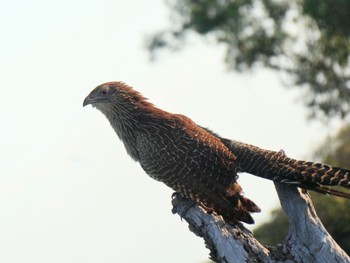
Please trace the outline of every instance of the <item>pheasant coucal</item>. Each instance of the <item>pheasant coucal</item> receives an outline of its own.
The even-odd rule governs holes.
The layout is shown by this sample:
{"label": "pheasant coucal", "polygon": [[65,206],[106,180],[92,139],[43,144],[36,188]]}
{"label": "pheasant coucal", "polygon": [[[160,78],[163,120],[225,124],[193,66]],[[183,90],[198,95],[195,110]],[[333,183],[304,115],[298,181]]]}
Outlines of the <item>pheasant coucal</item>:
{"label": "pheasant coucal", "polygon": [[242,221],[248,223],[255,223],[249,212],[260,212],[259,207],[252,201],[242,195],[242,190],[237,181],[237,172],[246,172],[275,181],[297,185],[299,187],[326,194],[331,194],[343,197],[350,198],[350,194],[324,187],[323,185],[350,187],[350,171],[344,169],[332,167],[324,164],[294,160],[286,156],[283,151],[276,152],[262,149],[255,146],[223,138],[209,130],[198,125],[186,116],[167,112],[156,107],[138,92],[123,82],[108,82],[97,87],[84,99],[83,106],[90,104],[100,110],[107,118],[118,136],[123,142],[127,152],[134,160],[138,161],[147,174],[153,178],[164,183],[176,191],[198,203],[208,210],[213,210],[220,214],[228,221]]}

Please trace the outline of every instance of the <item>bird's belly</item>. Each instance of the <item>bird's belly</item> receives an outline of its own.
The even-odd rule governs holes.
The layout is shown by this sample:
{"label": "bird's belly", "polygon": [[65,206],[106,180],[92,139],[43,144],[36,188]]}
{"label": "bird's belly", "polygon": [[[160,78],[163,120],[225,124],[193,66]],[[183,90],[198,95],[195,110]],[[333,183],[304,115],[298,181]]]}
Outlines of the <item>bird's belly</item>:
{"label": "bird's belly", "polygon": [[176,181],[186,178],[190,174],[195,172],[194,169],[198,166],[192,161],[196,158],[189,152],[179,148],[175,143],[170,145],[164,143],[163,147],[159,147],[160,145],[147,144],[147,147],[142,147],[143,150],[139,153],[141,166],[150,177],[158,181],[161,181],[169,186],[173,186]]}
{"label": "bird's belly", "polygon": [[169,154],[161,153],[158,154],[149,154],[146,158],[142,158],[140,162],[141,166],[150,177],[158,181],[165,182],[163,183],[170,184],[175,181],[180,176],[177,176],[185,173],[184,167],[185,166],[180,160],[177,156],[173,156]]}

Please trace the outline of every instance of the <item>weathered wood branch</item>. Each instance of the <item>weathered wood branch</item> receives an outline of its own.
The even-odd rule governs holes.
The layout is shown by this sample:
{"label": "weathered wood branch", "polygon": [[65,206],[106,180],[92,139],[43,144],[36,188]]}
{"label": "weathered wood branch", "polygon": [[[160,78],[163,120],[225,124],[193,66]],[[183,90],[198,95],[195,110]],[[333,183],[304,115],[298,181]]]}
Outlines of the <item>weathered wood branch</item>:
{"label": "weathered wood branch", "polygon": [[234,225],[226,224],[222,217],[214,213],[207,213],[204,209],[179,195],[175,196],[172,201],[173,207],[173,212],[179,214],[189,225],[189,229],[194,233],[204,239],[206,246],[210,251],[210,258],[216,262],[263,262],[306,262],[310,263],[315,262],[350,262],[350,258],[336,243],[326,230],[317,215],[309,195],[302,192],[294,186],[278,183],[274,183],[283,209],[288,217],[289,223],[289,232],[283,244],[276,246],[265,246],[261,244],[254,238],[253,234],[240,223]]}

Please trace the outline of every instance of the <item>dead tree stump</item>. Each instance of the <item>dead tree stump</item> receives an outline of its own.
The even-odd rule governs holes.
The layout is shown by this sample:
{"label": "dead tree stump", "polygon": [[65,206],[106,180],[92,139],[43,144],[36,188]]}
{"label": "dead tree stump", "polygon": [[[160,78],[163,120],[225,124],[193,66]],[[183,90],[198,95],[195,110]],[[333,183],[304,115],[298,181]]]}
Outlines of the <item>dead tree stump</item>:
{"label": "dead tree stump", "polygon": [[276,188],[282,207],[288,218],[289,222],[289,232],[284,241],[284,243],[277,246],[265,246],[261,244],[254,238],[253,234],[240,223],[234,225],[226,224],[222,217],[214,213],[208,213],[199,206],[179,195],[175,196],[172,201],[173,207],[173,212],[179,214],[189,225],[190,231],[203,238],[207,247],[210,251],[210,258],[216,262],[230,263],[237,262],[260,262],[264,263],[281,262],[289,263],[294,262],[316,263],[323,262],[340,262],[338,263],[350,262],[350,258],[337,244],[325,229],[316,212],[309,195],[303,193],[294,186],[279,183],[275,183]]}

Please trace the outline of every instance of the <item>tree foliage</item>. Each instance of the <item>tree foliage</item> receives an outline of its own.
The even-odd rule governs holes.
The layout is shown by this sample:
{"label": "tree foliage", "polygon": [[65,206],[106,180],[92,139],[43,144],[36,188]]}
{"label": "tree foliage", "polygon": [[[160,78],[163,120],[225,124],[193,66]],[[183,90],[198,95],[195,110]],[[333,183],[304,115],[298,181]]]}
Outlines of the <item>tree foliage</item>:
{"label": "tree foliage", "polygon": [[161,47],[169,47],[177,49],[183,46],[188,32],[195,32],[202,36],[209,36],[226,47],[226,62],[232,70],[244,71],[259,67],[265,67],[275,69],[288,76],[289,85],[303,87],[306,91],[305,102],[315,116],[324,116],[328,117],[339,116],[344,117],[348,114],[350,107],[350,40],[350,1],[346,0],[170,0],[169,5],[173,13],[172,27],[156,34],[149,40],[149,50],[154,51]]}
{"label": "tree foliage", "polygon": [[[336,197],[327,196],[311,193],[313,201],[319,216],[326,228],[332,236],[343,249],[346,253],[350,254],[350,245],[349,241],[350,233],[350,212],[349,208],[350,204],[350,200]],[[340,130],[340,131],[335,137],[329,137],[323,145],[317,150],[316,155],[317,157],[322,159],[323,162],[350,169],[349,159],[350,161],[350,125]],[[266,244],[277,244],[281,242],[283,237],[285,237],[285,232],[288,227],[287,219],[281,209],[277,209],[272,212],[272,220],[264,224],[255,229],[255,235],[257,239]]]}

